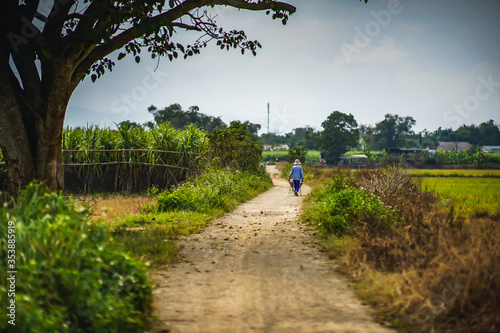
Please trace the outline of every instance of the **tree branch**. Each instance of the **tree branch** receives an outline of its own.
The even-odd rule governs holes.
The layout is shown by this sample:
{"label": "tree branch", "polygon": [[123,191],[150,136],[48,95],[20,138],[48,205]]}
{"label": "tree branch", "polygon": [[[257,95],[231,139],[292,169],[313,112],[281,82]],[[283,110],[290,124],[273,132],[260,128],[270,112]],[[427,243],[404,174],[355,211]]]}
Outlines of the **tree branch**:
{"label": "tree branch", "polygon": [[202,31],[199,27],[195,26],[193,26],[179,22],[172,22],[171,26],[176,27],[182,28],[187,30],[196,31]]}
{"label": "tree branch", "polygon": [[[241,9],[256,11],[266,10],[281,11],[285,11],[291,14],[297,11],[295,7],[286,3],[281,2],[269,1],[248,2],[243,0],[187,0],[180,3],[175,7],[167,11],[152,17],[145,17],[139,23],[115,36],[109,41],[95,46],[95,48],[82,59],[74,72],[72,80],[76,87],[87,71],[94,63],[130,42],[145,35],[148,30],[152,26],[156,27],[169,26],[179,26],[193,30],[197,30],[200,28],[184,25],[181,23],[174,23],[174,21],[186,15],[193,10],[204,6],[221,5],[226,5]],[[81,21],[78,26],[82,23]]]}
{"label": "tree branch", "polygon": [[43,32],[44,36],[52,40],[60,40],[63,27],[65,22],[69,19],[68,14],[70,10],[75,2],[75,0],[71,0],[64,3],[66,1],[55,1],[50,13],[47,18],[47,20]]}
{"label": "tree branch", "polygon": [[286,3],[280,2],[265,2],[261,0],[255,3],[251,3],[244,0],[214,0],[208,1],[212,4],[219,5],[226,5],[237,8],[242,9],[254,11],[260,11],[269,9],[276,10],[280,10],[288,12],[291,14],[295,13],[296,7]]}

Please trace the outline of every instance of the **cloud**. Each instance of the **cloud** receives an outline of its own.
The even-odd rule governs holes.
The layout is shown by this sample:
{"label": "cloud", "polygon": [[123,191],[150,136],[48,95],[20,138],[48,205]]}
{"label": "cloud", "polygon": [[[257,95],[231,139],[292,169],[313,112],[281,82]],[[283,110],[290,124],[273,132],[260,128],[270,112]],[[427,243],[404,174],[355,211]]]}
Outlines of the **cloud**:
{"label": "cloud", "polygon": [[385,36],[377,41],[372,41],[368,46],[361,48],[345,49],[343,53],[344,57],[340,58],[340,63],[344,64],[361,63],[367,63],[371,64],[376,63],[391,62],[398,59],[403,58],[409,54],[396,44],[396,40],[391,37]]}

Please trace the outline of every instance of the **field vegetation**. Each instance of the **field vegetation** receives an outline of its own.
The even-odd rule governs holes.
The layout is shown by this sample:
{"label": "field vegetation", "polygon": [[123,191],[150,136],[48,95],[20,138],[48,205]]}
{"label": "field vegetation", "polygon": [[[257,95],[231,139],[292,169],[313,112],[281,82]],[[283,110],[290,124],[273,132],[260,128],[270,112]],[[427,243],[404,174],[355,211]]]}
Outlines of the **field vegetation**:
{"label": "field vegetation", "polygon": [[244,171],[221,169],[213,169],[181,185],[171,192],[165,191],[156,195],[156,203],[145,205],[141,213],[118,219],[111,224],[113,230],[113,236],[126,247],[133,257],[148,263],[150,268],[154,269],[172,262],[177,252],[174,242],[179,236],[197,232],[215,218],[233,209],[240,203],[246,201],[271,187],[272,183],[268,175],[262,169],[255,173]]}
{"label": "field vegetation", "polygon": [[169,187],[185,180],[191,172],[196,172],[202,168],[205,161],[208,142],[205,132],[193,126],[180,130],[165,123],[150,129],[146,129],[140,126],[133,126],[128,123],[120,123],[116,130],[90,125],[84,128],[67,128],[63,134],[63,162],[65,170],[65,190],[73,193],[118,192],[125,191],[129,193],[143,191],[154,186],[158,188]]}
{"label": "field vegetation", "polygon": [[[281,161],[288,161],[288,151],[286,150],[281,150],[279,151],[263,151],[262,154],[261,161],[264,162],[269,162],[275,165],[276,161],[276,160]],[[316,150],[308,150],[307,153],[305,163],[319,163],[319,158],[320,152]],[[304,161],[301,162],[304,163]]]}
{"label": "field vegetation", "polygon": [[[17,272],[15,289],[15,326],[8,326],[18,332],[137,332],[145,328],[151,307],[152,295],[152,288],[147,276],[145,265],[133,259],[125,252],[121,243],[113,240],[107,227],[100,223],[87,221],[87,209],[72,204],[56,193],[51,193],[36,183],[20,193],[16,205],[12,208],[0,207],[0,234],[5,235],[15,235],[15,267],[8,266],[7,257],[7,237],[0,238],[0,275],[1,279],[0,288],[1,295],[7,295],[7,270],[2,269],[8,267]],[[4,306],[1,312],[4,320],[0,321],[0,328],[8,330]],[[7,230],[9,224],[14,227]]]}
{"label": "field vegetation", "polygon": [[[70,145],[71,156],[93,170],[80,171],[102,182],[111,171],[106,169],[106,163],[112,163],[116,152],[127,160],[111,166],[119,169],[124,167],[126,177],[141,171],[130,166],[148,164],[146,171],[158,163],[178,166],[164,176],[175,180],[162,188],[151,186],[147,196],[124,197],[112,194],[113,204],[107,207],[99,202],[110,194],[97,194],[73,200],[71,196],[50,192],[43,186],[35,184],[20,192],[16,202],[7,201],[0,208],[0,233],[6,235],[16,230],[16,269],[22,273],[22,281],[16,289],[17,332],[132,332],[141,331],[149,325],[152,296],[152,288],[148,276],[151,271],[174,260],[178,250],[173,241],[180,236],[198,231],[213,219],[270,187],[272,183],[264,168],[258,167],[262,147],[244,123],[234,122],[229,126],[207,133],[191,126],[183,130],[174,129],[165,124],[153,130],[146,130],[126,124],[113,131],[92,126],[67,133],[65,144]],[[1,266],[7,267],[7,236],[0,241]],[[170,161],[158,155],[156,149],[171,149],[176,157]],[[0,293],[7,294],[7,271],[1,270]],[[119,207],[128,214],[121,216]],[[7,231],[9,220],[14,226]],[[137,157],[147,160],[130,160]],[[5,319],[0,325],[5,328]]]}
{"label": "field vegetation", "polygon": [[[305,174],[311,174],[310,184],[315,185],[311,195],[305,199],[305,207],[301,219],[318,229],[332,258],[338,258],[340,270],[354,279],[357,293],[378,310],[378,319],[397,327],[404,332],[427,332],[442,331],[465,332],[496,332],[500,326],[499,312],[500,258],[500,230],[499,217],[495,210],[485,210],[484,201],[469,201],[466,206],[472,209],[461,209],[454,192],[450,192],[444,201],[442,196],[445,192],[437,186],[430,191],[421,183],[434,178],[411,177],[409,171],[394,165],[386,168],[355,171],[347,169],[307,169]],[[468,188],[457,189],[458,192],[471,192],[475,188],[474,196],[489,197],[492,187],[476,188],[477,183],[490,182],[496,178],[474,178],[462,177],[463,182],[471,182]]]}
{"label": "field vegetation", "polygon": [[478,176],[468,177],[426,177],[422,179],[423,190],[436,192],[447,205],[453,205],[456,214],[465,217],[469,216],[482,217],[500,217],[500,177],[482,177]]}
{"label": "field vegetation", "polygon": [[408,169],[409,174],[414,177],[461,177],[459,178],[468,177],[477,177],[496,178],[500,178],[500,170],[492,170],[488,169],[484,170],[480,169]]}

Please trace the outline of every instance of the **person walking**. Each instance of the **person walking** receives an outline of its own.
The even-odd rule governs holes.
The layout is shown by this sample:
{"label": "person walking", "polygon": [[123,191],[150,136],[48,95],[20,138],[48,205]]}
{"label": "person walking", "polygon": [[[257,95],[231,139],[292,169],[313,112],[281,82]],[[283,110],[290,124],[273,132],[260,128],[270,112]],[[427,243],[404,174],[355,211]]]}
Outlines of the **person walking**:
{"label": "person walking", "polygon": [[298,197],[298,192],[302,183],[303,183],[304,179],[303,169],[302,167],[299,159],[296,159],[293,166],[292,167],[289,176],[289,183],[291,179],[293,179],[293,183],[294,195]]}

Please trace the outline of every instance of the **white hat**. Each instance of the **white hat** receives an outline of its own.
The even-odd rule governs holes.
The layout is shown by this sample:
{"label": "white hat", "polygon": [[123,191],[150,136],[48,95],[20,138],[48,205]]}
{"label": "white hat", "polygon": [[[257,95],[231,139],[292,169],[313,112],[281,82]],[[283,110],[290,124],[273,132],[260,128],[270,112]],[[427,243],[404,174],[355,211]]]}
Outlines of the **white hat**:
{"label": "white hat", "polygon": [[296,159],[294,163],[295,164],[301,164],[299,160],[300,159]]}

